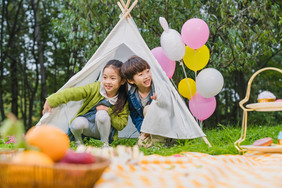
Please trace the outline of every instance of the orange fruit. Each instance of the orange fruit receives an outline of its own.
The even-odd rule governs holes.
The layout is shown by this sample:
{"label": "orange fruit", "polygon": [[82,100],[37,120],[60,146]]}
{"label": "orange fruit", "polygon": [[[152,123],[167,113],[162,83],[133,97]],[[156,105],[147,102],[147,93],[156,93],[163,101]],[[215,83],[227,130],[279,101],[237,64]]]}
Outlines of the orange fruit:
{"label": "orange fruit", "polygon": [[41,152],[45,153],[47,155],[54,161],[58,161],[62,158],[63,158],[67,151],[69,147],[69,139],[67,135],[60,129],[54,126],[48,125],[40,125],[42,126],[32,127],[32,128],[28,130],[25,137],[27,142],[31,145],[39,148]]}
{"label": "orange fruit", "polygon": [[34,151],[30,150],[31,151],[25,151],[15,155],[12,159],[12,162],[23,164],[40,165],[53,165],[54,162],[53,161],[50,157],[43,153],[38,151]]}

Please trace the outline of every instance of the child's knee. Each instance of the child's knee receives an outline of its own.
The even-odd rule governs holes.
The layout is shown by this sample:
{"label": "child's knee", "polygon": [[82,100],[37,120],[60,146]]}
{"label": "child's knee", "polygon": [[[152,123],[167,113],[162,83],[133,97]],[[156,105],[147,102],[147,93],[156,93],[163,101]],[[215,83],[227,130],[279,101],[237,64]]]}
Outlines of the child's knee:
{"label": "child's knee", "polygon": [[96,117],[96,122],[101,123],[110,122],[110,117],[107,111],[103,110],[99,110],[98,112],[97,110]]}
{"label": "child's knee", "polygon": [[89,127],[89,123],[87,119],[83,117],[78,117],[74,119],[70,126],[71,130],[76,130],[87,129],[85,128]]}

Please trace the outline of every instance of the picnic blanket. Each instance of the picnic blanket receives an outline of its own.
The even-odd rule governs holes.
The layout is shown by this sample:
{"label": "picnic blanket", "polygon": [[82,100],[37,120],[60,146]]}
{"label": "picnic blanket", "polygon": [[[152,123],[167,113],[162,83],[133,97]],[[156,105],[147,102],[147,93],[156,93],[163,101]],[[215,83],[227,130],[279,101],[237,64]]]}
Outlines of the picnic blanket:
{"label": "picnic blanket", "polygon": [[243,155],[210,155],[202,153],[190,152],[185,152],[185,153],[164,157],[165,156],[154,155],[144,156],[139,164],[132,165],[124,164],[112,164],[105,172],[97,183],[95,187],[100,188],[116,187],[119,188],[134,187],[139,188],[150,187],[159,187],[163,188],[168,187],[232,187],[253,187],[258,188],[263,187],[282,188],[282,154],[274,153],[251,153]]}

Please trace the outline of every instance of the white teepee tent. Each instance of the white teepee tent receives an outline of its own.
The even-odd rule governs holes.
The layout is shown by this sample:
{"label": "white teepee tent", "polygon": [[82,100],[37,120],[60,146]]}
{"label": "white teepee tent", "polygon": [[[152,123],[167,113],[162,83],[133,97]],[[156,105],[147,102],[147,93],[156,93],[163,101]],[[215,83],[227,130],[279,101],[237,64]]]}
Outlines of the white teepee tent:
{"label": "white teepee tent", "polygon": [[[188,139],[202,137],[207,144],[210,145],[203,132],[189,111],[183,100],[175,89],[157,61],[154,57],[140,34],[136,25],[130,15],[130,12],[137,2],[136,0],[128,10],[129,0],[126,5],[121,0],[123,7],[119,2],[118,4],[123,13],[121,16],[120,20],[101,45],[82,70],[72,77],[60,90],[65,88],[82,86],[93,82],[97,80],[102,69],[108,60],[117,59],[124,62],[133,55],[139,56],[147,61],[151,67],[151,71],[153,76],[153,80],[157,96],[157,100],[152,102],[149,108],[141,129],[144,132],[179,139]],[[37,125],[44,124],[52,124],[57,126],[66,132],[70,121],[75,115],[81,106],[83,101],[73,101],[55,108],[53,110],[52,114],[45,113]],[[139,134],[130,119],[129,122],[125,129],[119,132],[119,137],[135,137]]]}

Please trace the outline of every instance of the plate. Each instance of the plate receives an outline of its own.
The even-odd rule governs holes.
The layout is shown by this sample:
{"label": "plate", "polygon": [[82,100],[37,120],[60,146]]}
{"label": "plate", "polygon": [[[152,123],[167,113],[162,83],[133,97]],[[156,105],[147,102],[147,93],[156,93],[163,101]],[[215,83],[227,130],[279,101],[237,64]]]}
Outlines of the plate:
{"label": "plate", "polygon": [[247,108],[251,109],[255,109],[257,111],[282,111],[282,102],[265,102],[263,103],[254,103],[246,105]]}
{"label": "plate", "polygon": [[282,153],[282,145],[274,144],[270,145],[272,146],[259,146],[247,145],[243,145],[240,147],[250,150],[248,151],[253,151],[268,152],[275,152]]}

